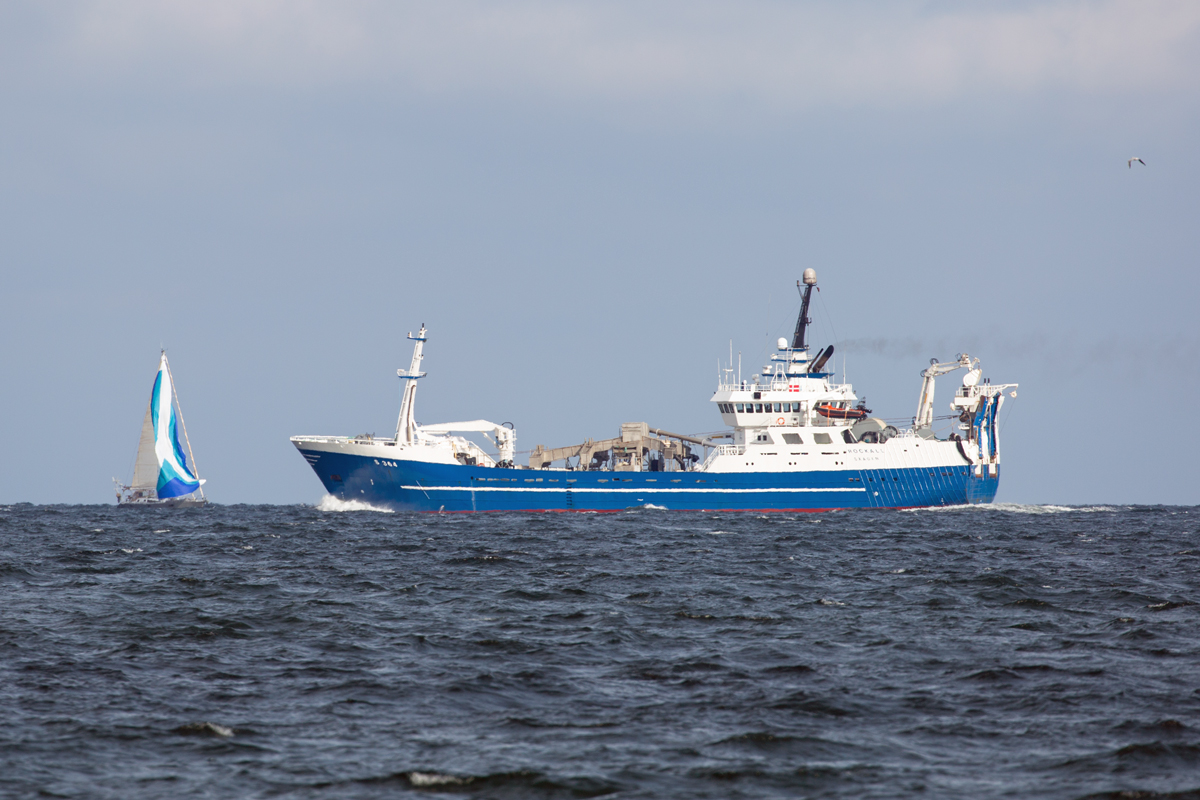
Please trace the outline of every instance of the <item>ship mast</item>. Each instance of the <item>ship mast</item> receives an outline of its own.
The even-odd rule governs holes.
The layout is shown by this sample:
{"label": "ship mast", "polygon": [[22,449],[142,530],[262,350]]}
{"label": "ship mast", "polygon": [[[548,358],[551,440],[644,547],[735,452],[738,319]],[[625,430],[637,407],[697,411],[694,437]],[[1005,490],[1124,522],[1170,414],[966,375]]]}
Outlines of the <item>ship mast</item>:
{"label": "ship mast", "polygon": [[409,370],[398,370],[397,374],[405,382],[402,392],[402,399],[396,434],[396,442],[410,444],[415,443],[417,435],[414,416],[417,380],[427,375],[418,369],[423,358],[423,345],[426,340],[426,329],[423,323],[421,329],[415,337],[410,331],[408,338],[415,341],[412,359]]}
{"label": "ship mast", "polygon": [[[792,349],[796,351],[802,351],[807,349],[806,340],[806,328],[811,322],[808,312],[812,291],[817,282],[815,270],[808,268],[803,272],[803,285],[804,283],[802,306],[797,322],[792,343]],[[797,281],[798,291],[802,282]]]}

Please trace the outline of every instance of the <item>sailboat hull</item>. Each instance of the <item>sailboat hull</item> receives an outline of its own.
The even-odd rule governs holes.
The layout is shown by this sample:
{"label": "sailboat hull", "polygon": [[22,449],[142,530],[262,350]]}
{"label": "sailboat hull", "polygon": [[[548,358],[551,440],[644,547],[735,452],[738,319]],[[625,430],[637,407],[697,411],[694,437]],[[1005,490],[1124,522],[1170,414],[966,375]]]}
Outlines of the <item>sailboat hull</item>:
{"label": "sailboat hull", "polygon": [[124,501],[119,501],[118,506],[122,508],[185,508],[202,507],[209,504],[207,499],[181,498],[155,499],[143,499]]}

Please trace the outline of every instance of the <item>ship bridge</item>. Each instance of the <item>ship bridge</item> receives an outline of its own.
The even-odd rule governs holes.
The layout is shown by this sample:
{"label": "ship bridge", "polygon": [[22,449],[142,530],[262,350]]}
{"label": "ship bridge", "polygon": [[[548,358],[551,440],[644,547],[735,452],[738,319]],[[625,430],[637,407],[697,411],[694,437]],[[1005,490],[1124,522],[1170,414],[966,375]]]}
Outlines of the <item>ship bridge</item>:
{"label": "ship bridge", "polygon": [[[760,372],[749,380],[721,381],[711,399],[718,406],[723,422],[734,430],[735,445],[757,438],[759,430],[774,427],[846,427],[867,417],[870,411],[857,403],[859,399],[850,384],[831,382],[832,373],[824,370],[834,351],[832,344],[811,357],[807,339],[807,328],[811,322],[808,313],[812,292],[817,286],[815,269],[804,270],[802,288],[802,305],[792,339],[778,338],[776,351]],[[732,364],[725,371],[728,376],[733,371]]]}

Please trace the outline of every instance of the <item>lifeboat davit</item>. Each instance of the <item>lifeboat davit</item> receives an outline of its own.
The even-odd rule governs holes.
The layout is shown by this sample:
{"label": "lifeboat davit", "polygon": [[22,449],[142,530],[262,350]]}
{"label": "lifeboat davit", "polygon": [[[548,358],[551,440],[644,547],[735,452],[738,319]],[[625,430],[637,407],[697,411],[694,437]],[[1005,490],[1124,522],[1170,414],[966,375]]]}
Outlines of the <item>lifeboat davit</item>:
{"label": "lifeboat davit", "polygon": [[838,407],[827,404],[818,404],[814,410],[820,415],[828,419],[851,420],[857,420],[865,418],[871,411],[863,407],[845,408]]}

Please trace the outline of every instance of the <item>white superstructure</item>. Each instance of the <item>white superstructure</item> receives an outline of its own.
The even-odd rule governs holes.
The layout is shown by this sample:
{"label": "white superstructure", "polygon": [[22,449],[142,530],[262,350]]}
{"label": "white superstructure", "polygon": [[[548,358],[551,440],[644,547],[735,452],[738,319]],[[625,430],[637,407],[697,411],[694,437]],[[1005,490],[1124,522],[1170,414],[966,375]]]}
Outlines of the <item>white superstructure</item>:
{"label": "white superstructure", "polygon": [[[896,469],[961,465],[965,457],[980,475],[988,467],[994,475],[1000,459],[994,425],[978,425],[976,418],[987,408],[994,419],[1007,390],[1015,398],[1017,384],[982,384],[979,360],[962,353],[955,362],[933,363],[924,371],[918,409],[910,427],[901,429],[869,414],[849,383],[837,383],[824,367],[834,352],[832,345],[812,356],[806,341],[808,303],[816,283],[815,270],[806,269],[803,306],[792,342],[780,337],[769,363],[748,381],[721,382],[711,399],[718,407],[723,422],[732,429],[732,443],[718,446],[702,468],[714,472],[768,472],[805,470],[840,470],[848,467]],[[935,377],[962,368],[969,369],[951,404],[962,432],[939,441],[932,432]]]}

